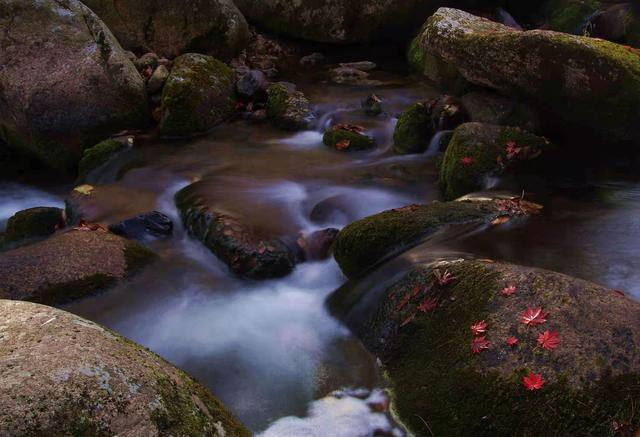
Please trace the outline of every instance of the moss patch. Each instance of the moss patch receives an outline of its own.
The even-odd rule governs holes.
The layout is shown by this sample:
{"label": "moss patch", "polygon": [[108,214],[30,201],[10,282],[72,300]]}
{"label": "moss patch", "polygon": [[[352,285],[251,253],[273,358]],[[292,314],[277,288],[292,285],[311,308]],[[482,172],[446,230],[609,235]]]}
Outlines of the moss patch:
{"label": "moss patch", "polygon": [[434,132],[431,119],[431,111],[425,103],[415,103],[402,113],[399,119],[394,132],[394,151],[404,154],[417,153],[421,153],[425,151]]}
{"label": "moss patch", "polygon": [[58,208],[38,207],[18,212],[8,220],[6,231],[4,238],[6,243],[11,243],[26,239],[48,236],[54,233],[57,227],[63,227],[62,210]]}
{"label": "moss patch", "polygon": [[78,167],[78,181],[84,181],[89,174],[94,170],[102,166],[117,153],[126,148],[125,144],[119,141],[108,139],[84,151]]}

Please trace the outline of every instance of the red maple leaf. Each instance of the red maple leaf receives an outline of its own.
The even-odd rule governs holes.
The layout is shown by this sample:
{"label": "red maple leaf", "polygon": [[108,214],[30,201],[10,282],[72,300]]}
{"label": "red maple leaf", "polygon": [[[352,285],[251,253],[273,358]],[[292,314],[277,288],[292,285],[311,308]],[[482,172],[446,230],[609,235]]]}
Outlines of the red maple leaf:
{"label": "red maple leaf", "polygon": [[558,337],[558,333],[556,332],[545,331],[545,332],[540,334],[537,339],[538,345],[545,349],[550,350],[557,348],[560,342]]}
{"label": "red maple leaf", "polygon": [[500,293],[504,296],[507,297],[514,295],[517,291],[517,287],[515,285],[511,285],[502,289]]}
{"label": "red maple leaf", "polygon": [[486,332],[488,325],[484,320],[482,320],[472,324],[470,328],[473,335],[477,337]]}
{"label": "red maple leaf", "polygon": [[522,382],[525,388],[530,391],[540,390],[544,386],[545,382],[543,379],[541,374],[535,374],[532,370],[528,376],[523,377]]}
{"label": "red maple leaf", "polygon": [[516,142],[512,141],[510,141],[506,143],[506,148],[505,148],[507,156],[507,159],[511,160],[512,159],[516,157],[520,152],[521,148],[517,146]]}
{"label": "red maple leaf", "polygon": [[516,336],[511,336],[506,340],[507,346],[508,344],[511,348],[512,347],[516,346],[519,342],[518,338],[514,337]]}
{"label": "red maple leaf", "polygon": [[338,150],[345,150],[349,148],[351,143],[350,142],[348,139],[344,139],[336,143],[335,148]]}
{"label": "red maple leaf", "polygon": [[457,279],[456,277],[447,270],[445,270],[443,274],[439,269],[435,269],[433,272],[435,278],[437,282],[440,286],[446,286]]}
{"label": "red maple leaf", "polygon": [[417,309],[423,313],[427,313],[434,310],[437,306],[438,302],[436,298],[430,298],[426,297],[421,303],[417,305]]}
{"label": "red maple leaf", "polygon": [[490,345],[489,341],[486,340],[486,337],[482,336],[480,337],[476,337],[472,340],[471,349],[474,354],[479,354],[482,350],[487,349],[488,349]]}
{"label": "red maple leaf", "polygon": [[466,156],[464,157],[463,157],[461,161],[463,166],[468,167],[473,165],[474,164],[474,160],[472,157]]}
{"label": "red maple leaf", "polygon": [[543,311],[542,308],[526,308],[528,309],[521,314],[521,322],[528,326],[536,326],[542,324],[546,322],[546,318],[549,313]]}

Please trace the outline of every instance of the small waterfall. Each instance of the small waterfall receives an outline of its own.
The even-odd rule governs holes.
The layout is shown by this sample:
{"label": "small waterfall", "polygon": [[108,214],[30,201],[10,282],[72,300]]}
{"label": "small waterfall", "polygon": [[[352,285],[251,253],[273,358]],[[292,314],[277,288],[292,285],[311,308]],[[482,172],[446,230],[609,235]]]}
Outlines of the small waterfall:
{"label": "small waterfall", "polygon": [[451,130],[438,130],[432,138],[428,147],[425,153],[425,156],[434,156],[441,152],[441,146],[443,139],[447,136],[451,135],[453,131]]}

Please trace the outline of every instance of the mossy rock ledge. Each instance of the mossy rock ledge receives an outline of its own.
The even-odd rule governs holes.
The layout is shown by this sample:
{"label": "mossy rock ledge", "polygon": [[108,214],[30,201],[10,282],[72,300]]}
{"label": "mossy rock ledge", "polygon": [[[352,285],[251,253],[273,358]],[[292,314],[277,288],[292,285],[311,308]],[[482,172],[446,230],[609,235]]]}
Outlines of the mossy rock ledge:
{"label": "mossy rock ledge", "polygon": [[634,49],[607,41],[543,30],[521,31],[454,9],[440,8],[426,23],[412,46],[413,57],[434,56],[453,66],[469,82],[520,98],[528,98],[543,109],[559,116],[569,122],[585,127],[612,141],[640,140],[640,53]]}
{"label": "mossy rock ledge", "polygon": [[[636,411],[640,388],[640,304],[610,289],[554,272],[484,260],[455,260],[426,265],[417,264],[393,285],[379,288],[347,284],[330,298],[329,305],[335,315],[347,324],[381,360],[392,391],[392,410],[414,435],[479,436],[529,436],[533,435],[592,436],[634,436],[640,428],[640,418]],[[489,342],[486,349],[473,353],[471,324],[484,320],[489,327],[481,336]],[[541,325],[529,326],[522,323],[520,314],[529,308],[539,308],[548,314]],[[541,347],[537,339],[546,331],[558,333],[559,345],[551,351]],[[522,381],[531,372],[541,375],[545,383],[540,390],[528,391]],[[501,292],[511,286],[516,293],[508,297]],[[518,339],[517,345],[511,347],[506,340],[512,336]],[[438,281],[446,272],[450,275],[448,281]]]}
{"label": "mossy rock ledge", "polygon": [[9,218],[4,236],[4,243],[16,243],[24,240],[28,240],[45,237],[51,235],[59,228],[63,228],[65,224],[63,217],[63,209],[52,207],[36,207],[20,211]]}
{"label": "mossy rock ledge", "polygon": [[279,129],[294,131],[308,129],[311,125],[316,116],[310,102],[303,93],[295,89],[295,85],[283,82],[279,82],[269,86],[267,90],[268,99],[266,109],[267,115]]}
{"label": "mossy rock ledge", "polygon": [[250,433],[210,392],[183,372],[155,354],[101,326],[61,310],[28,302],[0,300],[0,389],[0,434],[9,436],[172,436],[249,437]]}
{"label": "mossy rock ledge", "polygon": [[285,243],[278,238],[264,234],[231,213],[219,209],[200,192],[203,182],[198,182],[187,187],[176,194],[175,201],[185,227],[190,235],[203,243],[208,249],[228,266],[230,270],[239,276],[254,279],[266,279],[282,277],[288,274],[293,270],[295,263],[294,253]]}
{"label": "mossy rock ledge", "polygon": [[104,230],[98,229],[94,231],[72,230],[59,233],[45,240],[0,253],[0,299],[24,300],[48,304],[56,304],[63,303],[112,287],[151,262],[155,258],[154,254],[142,245],[122,238]]}
{"label": "mossy rock ledge", "polygon": [[449,143],[440,166],[440,181],[445,197],[449,199],[454,199],[475,191],[483,190],[489,179],[500,176],[509,172],[513,172],[524,164],[537,158],[552,146],[546,139],[516,127],[509,127],[478,123],[465,123],[454,130],[453,136]]}
{"label": "mossy rock ledge", "polygon": [[368,150],[374,148],[376,144],[375,138],[365,134],[365,132],[358,127],[353,126],[335,125],[328,129],[323,136],[323,142],[326,146],[343,151],[359,151]]}
{"label": "mossy rock ledge", "polygon": [[168,136],[186,136],[206,132],[232,116],[235,109],[235,76],[233,72],[227,65],[213,57],[199,54],[189,53],[176,58],[172,69],[163,90],[161,100],[161,118],[159,127],[161,134]]}
{"label": "mossy rock ledge", "polygon": [[488,224],[501,217],[525,216],[541,207],[530,203],[517,200],[497,199],[495,200],[470,200],[451,202],[435,202],[423,205],[412,205],[383,212],[352,223],[339,232],[334,244],[334,256],[344,274],[351,278],[363,273],[377,264],[419,243],[425,238],[449,225],[462,224],[476,224],[480,226]]}
{"label": "mossy rock ledge", "polygon": [[27,2],[19,0],[0,0],[0,28],[5,29],[0,36],[0,66],[0,139],[16,152],[36,158],[51,168],[63,173],[71,173],[80,159],[83,149],[120,130],[145,127],[150,119],[150,115],[144,81],[115,38],[101,20],[87,7],[77,0]]}

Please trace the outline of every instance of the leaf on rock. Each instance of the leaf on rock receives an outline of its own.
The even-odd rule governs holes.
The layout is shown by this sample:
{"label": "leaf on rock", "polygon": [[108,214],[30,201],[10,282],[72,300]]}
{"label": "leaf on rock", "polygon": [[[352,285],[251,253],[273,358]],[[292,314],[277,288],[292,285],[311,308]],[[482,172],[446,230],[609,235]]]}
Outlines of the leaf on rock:
{"label": "leaf on rock", "polygon": [[519,342],[518,338],[514,336],[510,336],[506,341],[507,345],[508,345],[511,347],[515,347]]}
{"label": "leaf on rock", "polygon": [[515,285],[511,285],[502,289],[500,293],[504,296],[507,297],[509,297],[517,293],[517,288]]}
{"label": "leaf on rock", "polygon": [[526,325],[531,327],[540,325],[546,322],[546,318],[549,313],[542,310],[542,308],[527,308],[521,315],[521,322]]}
{"label": "leaf on rock", "polygon": [[471,325],[470,329],[473,335],[477,337],[486,332],[487,330],[488,324],[483,320],[481,320]]}
{"label": "leaf on rock", "polygon": [[488,349],[490,345],[489,341],[483,336],[479,337],[476,337],[472,340],[471,349],[474,354],[478,354],[483,350]]}
{"label": "leaf on rock", "polygon": [[557,348],[560,342],[558,336],[558,332],[545,331],[539,335],[537,339],[538,345],[545,349],[550,350]]}
{"label": "leaf on rock", "polygon": [[351,143],[350,140],[346,139],[344,139],[336,143],[335,148],[338,150],[346,150],[350,147]]}
{"label": "leaf on rock", "polygon": [[474,164],[474,160],[472,157],[466,156],[464,157],[463,157],[461,161],[463,166],[468,167],[472,166]]}
{"label": "leaf on rock", "polygon": [[433,270],[433,274],[435,278],[437,283],[441,286],[446,286],[453,282],[453,281],[457,280],[457,277],[456,277],[447,270],[446,269],[443,273],[438,269]]}
{"label": "leaf on rock", "polygon": [[527,376],[523,377],[522,382],[525,388],[530,391],[540,390],[544,386],[545,382],[543,379],[541,374],[535,374],[532,370]]}
{"label": "leaf on rock", "polygon": [[423,313],[427,313],[434,310],[437,306],[438,301],[436,298],[432,298],[426,297],[419,305],[418,303],[417,309]]}

